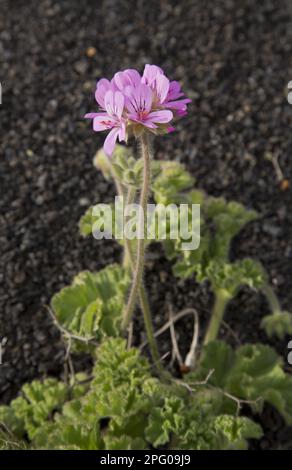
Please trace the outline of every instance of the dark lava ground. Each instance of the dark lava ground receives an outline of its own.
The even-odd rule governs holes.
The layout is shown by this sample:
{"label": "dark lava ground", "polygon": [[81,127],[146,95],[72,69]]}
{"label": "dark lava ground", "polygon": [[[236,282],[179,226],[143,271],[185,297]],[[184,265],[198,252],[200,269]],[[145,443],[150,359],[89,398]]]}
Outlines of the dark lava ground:
{"label": "dark lava ground", "polygon": [[[103,76],[111,77],[119,68],[135,67],[141,69],[145,63],[154,63],[163,67],[169,76],[182,81],[185,90],[193,99],[188,118],[180,122],[177,133],[155,140],[157,158],[178,160],[185,163],[197,180],[197,185],[212,194],[233,198],[261,212],[263,218],[247,227],[234,243],[233,256],[253,255],[263,262],[284,308],[292,310],[292,219],[291,208],[292,168],[291,161],[292,139],[292,110],[287,101],[287,84],[292,78],[292,5],[290,0],[224,0],[160,0],[64,0],[60,1],[46,0],[0,0],[0,78],[4,92],[1,106],[0,177],[0,337],[7,339],[0,375],[0,401],[6,403],[15,396],[22,383],[33,378],[62,373],[64,352],[58,333],[43,306],[49,303],[51,296],[83,269],[96,270],[119,258],[121,252],[115,243],[80,239],[77,228],[79,217],[91,202],[110,201],[115,191],[92,167],[92,157],[103,141],[103,136],[92,133],[90,124],[82,119],[83,114],[96,108],[93,97],[96,80]],[[171,301],[175,310],[194,305],[199,310],[202,329],[207,320],[212,298],[206,286],[198,288],[194,280],[176,281],[159,247],[153,247],[148,254],[146,279],[157,326],[163,324],[167,317],[167,302]],[[259,329],[260,318],[267,312],[267,305],[261,296],[244,289],[230,307],[226,320],[237,333],[241,342],[269,341]],[[267,408],[260,419],[265,429],[265,436],[256,447],[263,449],[290,445],[292,434],[273,410]],[[266,158],[270,154],[277,158],[290,187],[281,189],[273,164]],[[190,323],[186,320],[177,328],[185,345],[190,339]],[[286,361],[288,337],[283,343],[270,341]],[[161,354],[170,349],[167,333],[160,341]],[[96,47],[96,53],[88,58],[88,47]],[[141,339],[137,322],[137,341]]]}

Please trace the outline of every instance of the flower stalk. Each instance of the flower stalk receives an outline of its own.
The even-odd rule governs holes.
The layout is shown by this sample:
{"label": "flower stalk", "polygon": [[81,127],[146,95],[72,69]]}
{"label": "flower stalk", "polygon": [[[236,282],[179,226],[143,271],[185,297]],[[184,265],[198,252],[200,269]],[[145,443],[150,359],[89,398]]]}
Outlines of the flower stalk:
{"label": "flower stalk", "polygon": [[[159,354],[157,344],[155,339],[150,308],[150,307],[146,290],[142,279],[139,289],[139,299],[140,305],[143,315],[146,332],[149,345],[152,357],[155,363],[159,364]],[[133,273],[135,272],[134,257],[130,241],[127,239],[125,239],[125,249],[124,266],[130,264],[131,269]]]}
{"label": "flower stalk", "polygon": [[[154,334],[151,315],[150,307],[146,290],[142,279],[138,290],[139,300],[140,305],[143,315],[146,332],[149,345],[152,357],[155,363],[158,364],[158,369],[160,364],[159,359],[159,354]],[[116,185],[117,192],[120,196],[125,197],[126,207],[134,202],[135,197],[136,193],[136,189],[130,186],[127,188],[123,186],[115,176],[115,175],[111,167],[111,173]],[[135,257],[134,258],[133,248],[130,240],[125,237],[124,240],[124,251],[123,266],[126,268],[130,268],[133,274],[135,274],[136,269],[134,261]],[[124,328],[128,327],[128,323],[123,324]]]}
{"label": "flower stalk", "polygon": [[278,299],[272,287],[267,283],[262,287],[262,291],[269,303],[271,309],[273,314],[281,313],[282,309]]}
{"label": "flower stalk", "polygon": [[140,198],[140,205],[138,225],[138,230],[139,236],[137,242],[136,263],[133,275],[133,281],[128,301],[123,315],[122,328],[126,329],[130,322],[136,305],[139,292],[142,282],[144,269],[145,247],[145,229],[146,225],[145,216],[147,212],[147,206],[150,182],[150,153],[149,138],[147,134],[143,134],[140,139],[141,143],[141,148],[144,167],[142,188]]}

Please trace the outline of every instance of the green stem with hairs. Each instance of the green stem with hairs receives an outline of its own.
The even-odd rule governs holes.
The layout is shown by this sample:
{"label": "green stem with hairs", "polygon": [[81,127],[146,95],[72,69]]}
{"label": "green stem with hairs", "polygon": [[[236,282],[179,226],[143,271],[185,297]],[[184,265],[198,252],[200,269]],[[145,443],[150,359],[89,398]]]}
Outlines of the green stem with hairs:
{"label": "green stem with hairs", "polygon": [[226,308],[228,303],[231,298],[230,294],[224,289],[219,289],[215,291],[215,301],[213,306],[211,318],[204,340],[205,345],[217,338],[219,332],[220,326],[222,322]]}
{"label": "green stem with hairs", "polygon": [[[140,306],[143,314],[146,331],[151,353],[153,360],[156,362],[158,370],[160,367],[159,354],[154,334],[149,303],[147,293],[142,280],[139,289],[139,296]],[[111,171],[114,180],[117,188],[117,193],[125,199],[125,204],[126,206],[130,204],[134,201],[136,193],[136,189],[134,187],[130,187],[126,188],[118,181],[113,171]],[[134,275],[135,272],[134,255],[131,243],[132,242],[125,237],[124,240],[124,249],[123,266],[126,268],[130,267]]]}
{"label": "green stem with hairs", "polygon": [[[154,361],[157,365],[159,370],[160,366],[159,355],[157,344],[155,339],[150,308],[147,293],[142,280],[139,289],[139,299],[140,305],[143,315],[146,332],[149,345],[152,357]],[[125,251],[126,255],[123,262],[127,264],[128,260],[133,273],[135,272],[134,257],[131,243],[126,237],[124,241],[125,245]]]}
{"label": "green stem with hairs", "polygon": [[123,315],[122,326],[123,330],[127,328],[130,322],[136,305],[139,292],[142,284],[144,267],[145,249],[145,232],[147,208],[150,182],[150,155],[149,140],[147,134],[142,134],[141,139],[140,137],[143,162],[144,163],[143,180],[139,204],[140,206],[139,212],[138,229],[139,237],[137,242],[136,263],[133,275],[133,281],[128,301]]}
{"label": "green stem with hairs", "polygon": [[[132,242],[125,237],[124,238],[124,247],[123,262],[123,266],[126,268],[130,267],[133,272],[134,272],[135,267],[134,266],[134,257],[132,248],[131,243]],[[125,207],[129,206],[128,205],[133,203],[135,198],[136,190],[134,187],[128,187],[125,200]],[[125,222],[125,216],[124,218],[124,224]]]}

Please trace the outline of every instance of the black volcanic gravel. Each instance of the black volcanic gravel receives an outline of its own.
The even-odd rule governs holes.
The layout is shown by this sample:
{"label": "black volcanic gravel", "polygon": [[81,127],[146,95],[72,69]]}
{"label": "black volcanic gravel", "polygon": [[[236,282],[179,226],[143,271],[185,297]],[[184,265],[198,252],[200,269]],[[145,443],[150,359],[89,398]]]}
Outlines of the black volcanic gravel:
{"label": "black volcanic gravel", "polygon": [[[51,374],[62,374],[64,352],[59,334],[44,308],[53,294],[69,282],[76,273],[84,269],[97,270],[120,258],[120,250],[114,242],[81,239],[77,227],[78,219],[91,202],[111,201],[115,189],[92,168],[92,158],[104,137],[93,133],[90,124],[81,118],[84,114],[95,109],[93,96],[96,80],[127,67],[143,68],[144,63],[154,63],[164,68],[169,76],[182,81],[187,95],[193,98],[189,116],[180,123],[177,133],[155,140],[156,158],[180,160],[196,178],[198,187],[206,189],[210,194],[237,200],[259,211],[263,218],[249,225],[234,242],[232,257],[255,256],[263,262],[284,308],[292,311],[292,218],[291,209],[292,195],[291,134],[292,110],[287,101],[287,84],[292,78],[292,5],[290,0],[237,0],[126,0],[38,0],[0,0],[0,79],[2,86],[0,157],[0,338],[7,338],[3,364],[0,368],[0,401],[7,404],[25,381]],[[208,286],[198,287],[192,278],[184,282],[175,280],[159,246],[153,246],[148,254],[146,278],[157,327],[167,319],[167,303],[171,302],[175,311],[195,305],[200,313],[202,329],[206,323],[212,299]],[[261,317],[267,313],[267,305],[262,297],[244,288],[230,306],[226,320],[237,333],[241,342],[265,341],[275,346],[285,361],[288,341],[269,341],[259,327]],[[265,429],[265,438],[251,447],[270,448],[289,447],[292,435],[274,410],[267,408],[260,420]],[[270,153],[278,156],[283,175],[290,186],[281,190],[274,167],[267,158]],[[190,340],[190,320],[184,320],[177,329],[184,345]],[[169,350],[169,338],[166,334],[160,341],[161,354]],[[143,339],[139,319],[136,326],[136,341]],[[88,57],[88,47],[97,48],[93,57]],[[233,341],[223,329],[221,334]]]}

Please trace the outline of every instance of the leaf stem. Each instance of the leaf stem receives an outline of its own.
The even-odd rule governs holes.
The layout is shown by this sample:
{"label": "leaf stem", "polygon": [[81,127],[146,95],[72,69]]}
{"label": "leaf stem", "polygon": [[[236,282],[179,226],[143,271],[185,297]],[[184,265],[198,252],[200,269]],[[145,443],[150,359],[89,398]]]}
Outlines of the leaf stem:
{"label": "leaf stem", "polygon": [[272,287],[267,283],[265,283],[261,290],[267,299],[269,303],[272,313],[281,313],[282,309],[278,299]]}
{"label": "leaf stem", "polygon": [[219,329],[223,319],[227,304],[231,298],[229,293],[223,289],[219,289],[215,291],[215,300],[214,305],[212,311],[211,319],[204,339],[204,343],[205,345],[212,341],[216,339],[218,335]]}

